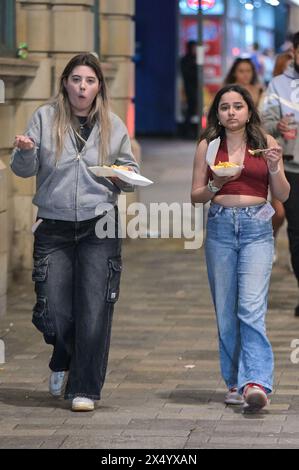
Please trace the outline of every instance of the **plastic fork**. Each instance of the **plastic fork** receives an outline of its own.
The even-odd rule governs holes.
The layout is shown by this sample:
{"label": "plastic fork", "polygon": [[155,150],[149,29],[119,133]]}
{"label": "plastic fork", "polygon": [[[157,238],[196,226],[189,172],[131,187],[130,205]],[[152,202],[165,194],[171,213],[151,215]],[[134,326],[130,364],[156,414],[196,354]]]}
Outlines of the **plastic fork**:
{"label": "plastic fork", "polygon": [[253,150],[249,149],[248,152],[252,155],[256,155],[260,153],[265,152],[269,150],[271,150],[267,148],[265,149],[257,149]]}

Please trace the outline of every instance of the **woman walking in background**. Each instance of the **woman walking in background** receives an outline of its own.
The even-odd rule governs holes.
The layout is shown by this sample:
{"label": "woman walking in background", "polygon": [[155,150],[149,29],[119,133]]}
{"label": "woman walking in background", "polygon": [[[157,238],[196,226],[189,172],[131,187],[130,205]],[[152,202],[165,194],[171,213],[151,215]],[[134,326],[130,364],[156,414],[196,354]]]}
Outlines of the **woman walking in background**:
{"label": "woman walking in background", "polygon": [[234,62],[226,77],[224,81],[224,85],[233,84],[237,84],[245,88],[250,94],[253,100],[255,106],[258,106],[261,96],[263,92],[263,87],[259,82],[257,72],[253,63],[249,58],[237,58]]}

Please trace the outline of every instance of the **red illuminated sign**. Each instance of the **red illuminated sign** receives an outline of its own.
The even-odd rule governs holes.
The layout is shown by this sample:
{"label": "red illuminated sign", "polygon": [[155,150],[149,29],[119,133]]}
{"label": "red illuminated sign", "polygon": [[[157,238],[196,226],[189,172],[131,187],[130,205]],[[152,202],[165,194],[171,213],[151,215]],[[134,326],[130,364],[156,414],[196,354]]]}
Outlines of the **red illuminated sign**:
{"label": "red illuminated sign", "polygon": [[[202,9],[205,10],[207,10],[215,6],[215,4],[216,0],[201,0]],[[199,0],[187,0],[187,4],[189,8],[194,10],[198,10],[199,6]]]}

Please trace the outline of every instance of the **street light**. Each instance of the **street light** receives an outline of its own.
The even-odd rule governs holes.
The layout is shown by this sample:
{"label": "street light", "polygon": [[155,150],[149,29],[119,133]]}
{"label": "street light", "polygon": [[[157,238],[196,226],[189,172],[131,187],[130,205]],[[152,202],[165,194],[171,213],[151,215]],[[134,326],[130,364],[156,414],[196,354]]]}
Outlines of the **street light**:
{"label": "street light", "polygon": [[254,8],[254,6],[252,0],[246,0],[246,3],[244,5],[247,10],[253,10]]}
{"label": "street light", "polygon": [[[255,8],[260,8],[262,4],[262,0],[239,0],[239,1],[246,9],[251,11],[252,10]],[[264,2],[270,5],[275,7],[280,5],[280,0],[264,0]]]}

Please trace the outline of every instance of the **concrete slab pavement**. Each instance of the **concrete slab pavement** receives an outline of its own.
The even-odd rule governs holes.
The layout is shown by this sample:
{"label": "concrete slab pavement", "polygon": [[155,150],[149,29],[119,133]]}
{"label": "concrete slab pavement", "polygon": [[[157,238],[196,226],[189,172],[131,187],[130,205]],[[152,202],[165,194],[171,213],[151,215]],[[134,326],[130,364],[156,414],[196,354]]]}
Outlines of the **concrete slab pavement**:
{"label": "concrete slab pavement", "polygon": [[[115,311],[108,372],[102,400],[94,412],[85,414],[72,413],[68,402],[50,397],[48,393],[48,361],[51,348],[43,343],[40,335],[31,324],[31,313],[34,297],[32,284],[19,284],[12,287],[9,297],[9,311],[6,317],[0,319],[0,336],[5,342],[6,362],[0,366],[0,448],[36,448],[67,449],[71,448],[116,449],[178,449],[239,448],[299,448],[299,366],[293,340],[299,337],[299,320],[293,317],[293,309],[298,300],[298,291],[293,274],[289,271],[287,242],[283,231],[279,240],[279,259],[272,276],[267,325],[276,360],[275,388],[270,406],[258,415],[243,415],[239,407],[228,407],[223,404],[225,388],[220,376],[218,358],[216,325],[208,287],[203,251],[184,250],[183,240],[126,240],[123,251],[124,267],[120,298]],[[143,174],[157,182],[155,186],[140,191],[140,199],[147,204],[154,200],[188,202],[190,189],[194,144],[189,142],[165,141],[143,141]]]}

